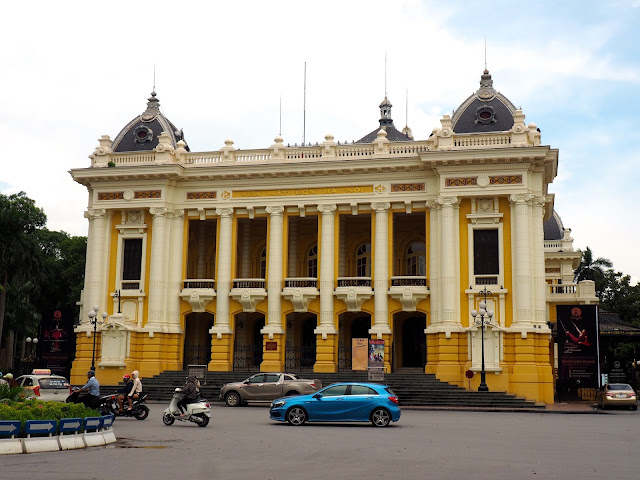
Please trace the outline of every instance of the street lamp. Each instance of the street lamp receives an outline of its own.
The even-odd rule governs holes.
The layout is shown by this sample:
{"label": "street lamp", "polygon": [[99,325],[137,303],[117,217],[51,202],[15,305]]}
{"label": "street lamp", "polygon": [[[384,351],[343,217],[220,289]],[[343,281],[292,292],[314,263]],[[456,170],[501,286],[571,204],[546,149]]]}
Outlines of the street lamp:
{"label": "street lamp", "polygon": [[491,324],[494,314],[493,310],[486,310],[487,306],[486,299],[491,293],[485,286],[483,290],[478,293],[484,296],[484,301],[479,302],[479,312],[473,309],[471,312],[475,324],[480,326],[481,330],[481,381],[478,390],[488,392],[489,390],[486,381],[485,363],[484,340],[484,330],[486,325]]}
{"label": "street lamp", "polygon": [[[97,326],[99,319],[98,317],[99,307],[98,305],[94,305],[92,310],[88,311],[89,322],[93,325],[94,329],[93,339],[92,360],[92,364],[90,369],[94,371],[96,370],[95,365],[95,347]],[[101,324],[104,324],[106,320],[108,315],[106,312],[102,312],[101,317],[102,315],[102,320]]]}

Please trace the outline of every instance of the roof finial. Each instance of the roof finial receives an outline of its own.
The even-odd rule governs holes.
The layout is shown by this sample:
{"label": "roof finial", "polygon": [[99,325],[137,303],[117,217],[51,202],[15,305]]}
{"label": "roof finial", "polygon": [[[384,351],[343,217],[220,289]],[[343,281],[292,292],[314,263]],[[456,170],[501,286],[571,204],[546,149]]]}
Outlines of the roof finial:
{"label": "roof finial", "polygon": [[487,66],[487,48],[486,39],[486,35],[485,33],[484,40],[484,53],[485,73],[488,73]]}
{"label": "roof finial", "polygon": [[156,78],[156,66],[154,63],[153,70],[153,88],[152,92],[156,93],[155,92]]}
{"label": "roof finial", "polygon": [[388,94],[387,87],[387,52],[385,49],[385,55],[384,74],[384,96],[386,99]]}

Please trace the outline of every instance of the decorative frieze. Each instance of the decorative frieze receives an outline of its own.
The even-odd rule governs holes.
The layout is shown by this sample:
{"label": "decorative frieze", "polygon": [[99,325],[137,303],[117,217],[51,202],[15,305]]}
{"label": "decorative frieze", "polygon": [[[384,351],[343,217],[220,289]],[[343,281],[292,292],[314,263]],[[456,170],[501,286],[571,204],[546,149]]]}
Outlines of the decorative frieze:
{"label": "decorative frieze", "polygon": [[186,198],[187,200],[196,199],[216,199],[217,195],[217,191],[202,191],[200,192],[187,192],[186,194]]}
{"label": "decorative frieze", "polygon": [[467,177],[465,178],[447,178],[445,181],[445,187],[468,186],[473,186],[477,185],[477,177]]}
{"label": "decorative frieze", "polygon": [[132,196],[130,192],[126,192],[122,191],[118,192],[98,192],[98,200],[108,201],[109,200],[123,200],[121,199],[130,200],[133,198],[138,199],[146,199],[161,198],[161,190],[151,190],[149,191],[135,191]]}
{"label": "decorative frieze", "polygon": [[410,184],[391,184],[391,192],[408,192],[421,191],[425,191],[425,183],[412,183]]}
{"label": "decorative frieze", "polygon": [[119,200],[124,199],[124,193],[123,191],[121,192],[98,192],[98,200]]}
{"label": "decorative frieze", "polygon": [[139,199],[148,199],[161,198],[161,190],[151,190],[147,191],[135,191],[134,194],[134,198]]}
{"label": "decorative frieze", "polygon": [[503,185],[522,184],[522,175],[501,175],[497,176],[489,176],[487,182],[487,177],[483,176],[479,177],[471,177],[449,178],[445,179],[445,186],[448,187],[473,186],[479,186],[484,187],[488,185]]}
{"label": "decorative frieze", "polygon": [[492,185],[497,185],[518,184],[522,184],[522,175],[504,175],[502,176],[493,176],[489,177],[490,183]]}

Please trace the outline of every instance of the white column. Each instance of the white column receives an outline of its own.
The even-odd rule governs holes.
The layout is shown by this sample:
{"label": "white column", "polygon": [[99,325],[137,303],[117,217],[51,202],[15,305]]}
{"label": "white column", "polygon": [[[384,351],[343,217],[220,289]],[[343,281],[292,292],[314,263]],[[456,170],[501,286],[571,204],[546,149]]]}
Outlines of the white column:
{"label": "white column", "polygon": [[429,245],[428,246],[430,258],[430,266],[428,275],[431,303],[431,326],[435,325],[440,322],[441,317],[440,312],[440,260],[441,256],[440,235],[440,221],[439,223],[440,205],[436,202],[431,201],[426,204],[430,210],[429,218],[430,222]]}
{"label": "white column", "polygon": [[92,309],[94,305],[98,305],[102,310],[106,310],[107,300],[108,264],[109,258],[111,212],[104,209],[89,209],[83,214],[89,221],[85,274],[85,280],[82,310],[80,314],[80,320],[83,324],[88,322],[87,312]]}
{"label": "white column", "polygon": [[436,200],[441,206],[441,234],[440,238],[441,256],[440,270],[441,300],[441,323],[448,324],[460,324],[459,312],[459,301],[456,297],[456,293],[459,287],[459,271],[456,258],[458,254],[457,248],[456,231],[457,214],[458,210],[457,206],[459,202],[457,197],[440,197]]}
{"label": "white column", "polygon": [[146,326],[144,327],[152,331],[160,331],[166,319],[166,305],[167,289],[169,246],[168,210],[164,207],[159,207],[148,209],[153,217],[152,223],[151,244],[150,277],[148,297],[148,317]]}
{"label": "white column", "polygon": [[183,284],[183,266],[184,210],[176,210],[172,212],[170,223],[170,239],[171,243],[170,248],[169,281],[167,289],[167,322],[168,332],[173,333],[180,333],[181,318],[180,317],[180,294]]}
{"label": "white column", "polygon": [[272,339],[274,334],[283,334],[284,330],[282,326],[281,296],[282,292],[283,234],[283,219],[284,207],[280,206],[270,206],[265,209],[269,215],[269,232],[267,288],[267,313],[266,324],[261,333],[268,334]]}
{"label": "white column", "polygon": [[384,334],[391,334],[389,322],[388,301],[389,279],[388,263],[389,255],[388,220],[389,203],[372,203],[371,207],[375,214],[374,273],[374,323],[372,327],[369,331],[370,334],[377,334],[379,339]]}
{"label": "white column", "polygon": [[337,332],[334,323],[334,245],[335,223],[335,213],[337,208],[335,204],[318,205],[318,210],[321,214],[321,225],[320,256],[319,260],[320,264],[319,294],[320,298],[320,324],[314,331],[315,334],[321,334],[326,339],[327,334],[336,334]]}
{"label": "white column", "polygon": [[230,304],[229,295],[231,287],[232,253],[232,242],[233,208],[217,208],[216,213],[220,219],[220,233],[217,246],[218,250],[218,255],[216,283],[216,308],[215,323],[208,333],[216,334],[218,339],[221,339],[223,334],[228,334],[232,333],[230,326]]}
{"label": "white column", "polygon": [[342,214],[339,218],[339,255],[338,276],[346,276],[347,269],[346,256],[346,238],[347,240],[346,230],[347,216]]}
{"label": "white column", "polygon": [[534,260],[534,273],[533,277],[534,283],[535,302],[534,306],[535,316],[535,323],[539,325],[546,325],[546,293],[545,270],[544,247],[544,232],[543,228],[544,214],[544,206],[547,199],[543,196],[539,196],[534,199],[532,208],[533,214],[532,218],[533,246],[532,253]]}
{"label": "white column", "polygon": [[513,324],[520,324],[531,325],[533,321],[532,296],[533,292],[531,248],[530,235],[530,203],[533,198],[532,194],[513,194],[510,198],[513,213],[512,218],[513,257],[512,261],[513,269],[515,310]]}

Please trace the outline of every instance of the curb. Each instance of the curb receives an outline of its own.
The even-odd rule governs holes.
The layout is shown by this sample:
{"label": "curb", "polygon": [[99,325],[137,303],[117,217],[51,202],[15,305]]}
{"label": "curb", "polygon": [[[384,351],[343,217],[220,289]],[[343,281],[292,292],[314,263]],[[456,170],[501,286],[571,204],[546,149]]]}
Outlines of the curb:
{"label": "curb", "polygon": [[[103,417],[88,417],[84,419],[61,419],[59,423],[53,420],[49,421],[28,421],[26,425],[27,438],[16,438],[14,434],[7,438],[0,438],[0,455],[60,451],[99,446],[105,446],[117,441],[112,427],[114,418],[111,414]],[[13,425],[17,422],[9,421],[1,421],[0,425]],[[37,430],[43,430],[46,424],[52,424],[49,431],[38,432]],[[46,433],[48,436],[31,436],[31,434]],[[82,426],[86,431],[80,433]]]}

